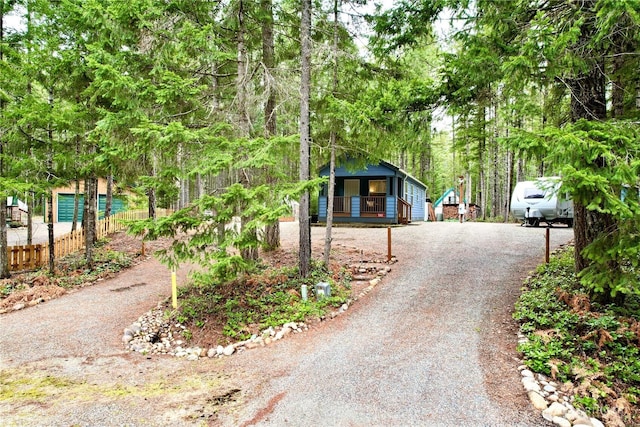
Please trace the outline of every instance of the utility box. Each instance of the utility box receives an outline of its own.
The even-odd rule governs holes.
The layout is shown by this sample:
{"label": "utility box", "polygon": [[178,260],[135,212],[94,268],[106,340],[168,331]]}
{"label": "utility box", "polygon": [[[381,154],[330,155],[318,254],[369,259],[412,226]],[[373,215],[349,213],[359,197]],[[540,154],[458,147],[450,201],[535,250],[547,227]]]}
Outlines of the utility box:
{"label": "utility box", "polygon": [[316,284],[315,293],[316,291],[316,297],[319,299],[326,297],[330,297],[331,295],[331,291],[330,284],[327,282],[320,282]]}

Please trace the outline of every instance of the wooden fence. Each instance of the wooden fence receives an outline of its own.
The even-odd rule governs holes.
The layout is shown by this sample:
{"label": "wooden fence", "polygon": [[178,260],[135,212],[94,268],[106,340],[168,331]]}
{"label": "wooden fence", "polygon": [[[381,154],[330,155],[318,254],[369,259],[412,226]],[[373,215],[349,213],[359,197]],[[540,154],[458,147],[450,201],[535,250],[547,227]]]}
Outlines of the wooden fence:
{"label": "wooden fence", "polygon": [[[48,263],[49,251],[49,243],[44,244],[11,246],[7,248],[10,271],[32,270],[43,266]],[[110,234],[122,230],[126,228],[125,221],[145,219],[148,218],[148,211],[123,211],[104,219],[98,221],[97,226],[97,239],[105,237]],[[54,257],[57,259],[78,251],[84,248],[85,238],[85,234],[83,229],[79,229],[54,239]],[[167,216],[167,210],[157,210],[157,216]]]}

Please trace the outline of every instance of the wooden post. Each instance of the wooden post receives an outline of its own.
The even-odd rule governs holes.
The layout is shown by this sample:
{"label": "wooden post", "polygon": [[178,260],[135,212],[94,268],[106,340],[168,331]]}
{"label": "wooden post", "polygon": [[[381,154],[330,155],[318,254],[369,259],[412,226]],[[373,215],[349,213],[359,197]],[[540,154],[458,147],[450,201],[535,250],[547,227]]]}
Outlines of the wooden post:
{"label": "wooden post", "polygon": [[545,262],[548,264],[550,260],[550,228],[548,227],[546,228],[545,239],[545,244],[546,242],[545,249]]}
{"label": "wooden post", "polygon": [[391,228],[390,225],[387,229],[388,250],[387,257],[387,261],[390,262],[392,257],[391,240]]}

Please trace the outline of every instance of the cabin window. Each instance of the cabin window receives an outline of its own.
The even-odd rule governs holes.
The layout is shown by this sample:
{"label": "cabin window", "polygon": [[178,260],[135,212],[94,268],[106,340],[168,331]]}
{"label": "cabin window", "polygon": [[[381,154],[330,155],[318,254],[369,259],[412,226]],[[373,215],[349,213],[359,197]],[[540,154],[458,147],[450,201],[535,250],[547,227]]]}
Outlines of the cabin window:
{"label": "cabin window", "polygon": [[373,196],[386,195],[386,180],[370,180],[369,183],[369,195]]}

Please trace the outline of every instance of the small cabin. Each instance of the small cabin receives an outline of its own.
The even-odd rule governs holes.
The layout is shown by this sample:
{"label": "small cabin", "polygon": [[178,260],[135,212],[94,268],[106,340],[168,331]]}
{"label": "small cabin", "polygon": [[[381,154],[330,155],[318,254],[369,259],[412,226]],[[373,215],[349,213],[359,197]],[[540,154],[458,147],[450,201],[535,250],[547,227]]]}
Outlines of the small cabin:
{"label": "small cabin", "polygon": [[[441,221],[444,220],[458,219],[458,208],[460,201],[459,194],[455,187],[451,187],[443,193],[441,197],[437,199],[434,204],[434,208],[437,220]],[[466,203],[467,209],[465,215],[465,220],[475,220],[477,215],[478,207],[476,204],[470,203]]]}
{"label": "small cabin", "polygon": [[[335,168],[335,185],[333,211],[333,221],[341,223],[364,223],[407,224],[413,221],[425,221],[426,185],[399,168],[387,162],[382,161],[377,164],[369,164],[362,168],[355,169],[352,163]],[[328,184],[324,184],[319,195],[318,206],[318,220],[326,223],[328,202]],[[320,177],[329,177],[330,168],[327,164],[319,172]]]}
{"label": "small cabin", "polygon": [[28,207],[26,203],[18,199],[17,197],[9,196],[7,199],[7,213],[6,211],[7,224],[12,227],[19,227],[27,224],[28,218]]}

